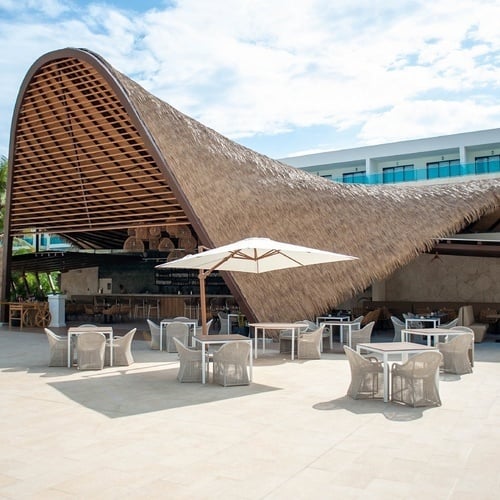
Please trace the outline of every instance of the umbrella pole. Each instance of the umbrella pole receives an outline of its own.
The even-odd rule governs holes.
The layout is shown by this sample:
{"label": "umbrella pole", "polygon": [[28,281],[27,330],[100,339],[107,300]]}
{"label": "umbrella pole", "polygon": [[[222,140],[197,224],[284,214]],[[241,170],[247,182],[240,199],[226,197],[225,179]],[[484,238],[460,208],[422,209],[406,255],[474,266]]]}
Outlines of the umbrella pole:
{"label": "umbrella pole", "polygon": [[200,269],[199,273],[200,295],[201,318],[202,324],[202,335],[208,335],[207,328],[206,302],[205,279],[206,276],[204,271]]}

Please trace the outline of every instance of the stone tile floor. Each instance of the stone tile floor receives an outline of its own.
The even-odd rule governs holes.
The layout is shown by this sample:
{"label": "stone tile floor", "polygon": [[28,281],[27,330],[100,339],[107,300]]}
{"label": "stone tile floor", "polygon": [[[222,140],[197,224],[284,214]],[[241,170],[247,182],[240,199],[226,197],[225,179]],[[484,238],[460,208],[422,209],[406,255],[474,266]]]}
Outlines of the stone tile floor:
{"label": "stone tile floor", "polygon": [[47,367],[48,347],[45,335],[41,332],[0,327],[0,499],[119,498],[228,499],[300,499],[323,498],[362,499],[394,498],[403,499],[498,499],[500,487],[498,469],[500,434],[500,344],[491,341],[476,345],[476,362],[473,375],[441,375],[440,388],[443,405],[438,408],[415,409],[376,401],[354,401],[344,395],[351,377],[345,355],[325,352],[321,360],[293,361],[270,347],[254,364],[254,381],[250,386],[225,388],[211,384],[181,384],[176,381],[178,363],[175,354],[150,350],[146,340],[133,340],[134,365],[108,368],[98,372]]}

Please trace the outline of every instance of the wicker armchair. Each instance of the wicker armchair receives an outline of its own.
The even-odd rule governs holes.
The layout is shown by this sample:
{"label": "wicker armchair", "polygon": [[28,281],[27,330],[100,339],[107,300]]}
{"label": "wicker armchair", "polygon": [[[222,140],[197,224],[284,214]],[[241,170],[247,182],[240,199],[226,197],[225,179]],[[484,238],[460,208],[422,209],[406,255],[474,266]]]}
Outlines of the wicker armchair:
{"label": "wicker armchair", "polygon": [[176,321],[167,324],[166,329],[166,348],[167,352],[176,353],[177,351],[176,345],[172,339],[176,338],[180,341],[186,346],[188,345],[189,331],[189,326],[185,323]]}
{"label": "wicker armchair", "polygon": [[147,319],[147,322],[150,330],[151,338],[151,343],[150,345],[152,350],[159,350],[160,346],[160,325],[156,324],[156,323],[149,319]]}
{"label": "wicker armchair", "polygon": [[430,406],[440,406],[441,404],[438,387],[438,379],[439,369],[442,359],[442,354],[437,351],[431,351],[427,352],[423,352],[412,357],[408,361],[403,364],[394,363],[391,370],[391,378],[392,384],[391,399],[393,402],[402,403],[413,407]]}
{"label": "wicker armchair", "polygon": [[353,330],[351,333],[351,348],[355,350],[358,343],[366,343],[370,342],[373,328],[376,322],[372,321],[367,324],[359,330]]}
{"label": "wicker armchair", "polygon": [[472,368],[474,365],[474,330],[468,327],[462,326],[455,326],[450,329],[450,334],[446,337],[446,341],[447,341],[451,340],[454,336],[452,331],[457,331],[469,333],[473,336],[473,339],[469,347],[468,352],[469,360],[471,364]]}
{"label": "wicker armchair", "polygon": [[[292,341],[292,330],[281,330],[279,333],[279,339],[280,353],[291,353]],[[295,335],[293,336],[294,340],[294,351],[297,352],[297,344],[299,335],[297,334],[297,330],[295,330]],[[300,333],[303,333],[309,330],[309,326],[305,326],[302,328],[300,328]],[[301,323],[305,323],[305,321],[296,321],[297,324]],[[313,330],[317,328],[317,325],[311,322],[314,326]]]}
{"label": "wicker armchair", "polygon": [[405,327],[405,323],[395,316],[391,316],[391,321],[393,325],[394,329],[394,333],[393,342],[401,342],[402,338],[401,337],[402,328],[403,330]]}
{"label": "wicker armchair", "polygon": [[472,373],[472,368],[469,356],[469,350],[473,341],[473,335],[469,333],[465,333],[455,336],[447,342],[442,342],[437,344],[437,348],[438,348],[443,357],[443,362],[442,367],[444,372],[447,372],[461,375],[463,374]]}
{"label": "wicker armchair", "polygon": [[250,346],[248,342],[240,341],[242,342],[232,342],[224,344],[213,354],[213,371],[214,369],[213,382],[225,386],[248,385],[250,382],[248,371],[250,351]]}
{"label": "wicker armchair", "polygon": [[218,312],[219,324],[220,324],[219,329],[219,334],[221,334],[225,335],[229,333],[228,328],[228,313],[222,312]]}
{"label": "wicker armchair", "polygon": [[321,355],[322,335],[323,335],[324,325],[322,325],[312,332],[308,333],[304,332],[299,334],[297,344],[297,355],[298,359],[320,359]]}
{"label": "wicker armchair", "polygon": [[[67,337],[63,337],[56,334],[51,330],[47,328],[44,328],[48,340],[50,352],[48,367],[58,367],[67,366],[68,360],[68,341]],[[71,346],[70,359],[73,359],[73,350]]]}
{"label": "wicker armchair", "polygon": [[106,338],[104,334],[94,331],[80,333],[77,337],[77,341],[76,345],[78,369],[81,370],[96,370],[103,369],[105,357],[105,350]]}
{"label": "wicker armchair", "polygon": [[[128,366],[134,363],[134,361],[131,350],[132,341],[137,329],[133,328],[123,336],[118,336],[113,338],[113,366]],[[111,347],[109,341],[106,342],[105,359],[105,365],[110,365],[110,351]]]}
{"label": "wicker armchair", "polygon": [[351,382],[347,392],[350,397],[354,399],[379,398],[383,398],[383,364],[374,357],[364,357],[348,346],[344,346],[344,351],[349,362],[351,373]]}
{"label": "wicker armchair", "polygon": [[[196,329],[194,337],[195,336],[199,336],[203,334],[203,326],[197,326]],[[213,322],[213,319],[212,319],[207,322],[207,329],[206,327],[207,334],[210,334],[210,329]],[[192,345],[192,335],[190,331],[189,340],[189,345],[193,346]]]}
{"label": "wicker armchair", "polygon": [[[185,346],[178,338],[174,337],[173,340],[176,346],[179,357],[180,364],[177,379],[180,382],[202,382],[202,372],[203,368],[202,363],[202,353],[200,349],[191,349]],[[208,362],[207,364],[207,376],[208,374]]]}
{"label": "wicker armchair", "polygon": [[449,323],[441,324],[440,323],[439,328],[443,328],[447,329],[456,327],[458,323],[458,317],[454,319],[448,322]]}

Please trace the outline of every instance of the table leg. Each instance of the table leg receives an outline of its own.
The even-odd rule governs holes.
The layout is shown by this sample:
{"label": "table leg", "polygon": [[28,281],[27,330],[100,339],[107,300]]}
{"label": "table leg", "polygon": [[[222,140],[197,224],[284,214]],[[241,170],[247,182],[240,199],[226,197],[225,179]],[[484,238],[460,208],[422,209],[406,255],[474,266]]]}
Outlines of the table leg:
{"label": "table leg", "polygon": [[71,367],[71,346],[71,336],[68,332],[68,340],[67,359],[67,366],[70,367]]}
{"label": "table leg", "polygon": [[162,326],[160,322],[160,331],[159,346],[159,350],[162,351],[162,346],[163,330],[163,324]]}
{"label": "table leg", "polygon": [[206,368],[205,361],[206,363],[205,354],[205,347],[204,343],[201,343],[202,359],[202,384],[205,384],[206,382]]}
{"label": "table leg", "polygon": [[388,402],[389,400],[389,375],[388,358],[388,354],[384,352],[383,357],[383,366],[384,388],[384,392],[383,396],[384,398],[384,402]]}
{"label": "table leg", "polygon": [[249,362],[250,372],[250,381],[252,381],[253,377],[253,368],[252,351],[252,343],[250,339],[250,358]]}
{"label": "table leg", "polygon": [[258,333],[259,329],[258,327],[254,327],[254,356],[256,360],[258,356]]}
{"label": "table leg", "polygon": [[291,360],[294,360],[294,344],[295,332],[295,328],[292,328],[292,336],[291,353]]}
{"label": "table leg", "polygon": [[114,366],[113,365],[113,356],[114,352],[113,345],[113,332],[111,332],[110,335],[110,367]]}

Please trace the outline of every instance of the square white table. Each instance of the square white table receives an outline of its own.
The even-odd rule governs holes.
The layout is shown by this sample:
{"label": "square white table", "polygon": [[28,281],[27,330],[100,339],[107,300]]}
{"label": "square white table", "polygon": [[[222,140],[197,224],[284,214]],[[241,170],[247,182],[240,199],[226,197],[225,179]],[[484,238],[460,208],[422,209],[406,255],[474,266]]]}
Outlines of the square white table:
{"label": "square white table", "polygon": [[305,323],[292,323],[266,322],[261,323],[250,323],[249,326],[254,328],[254,336],[255,344],[254,353],[255,359],[257,359],[258,343],[258,333],[260,329],[262,332],[263,348],[263,352],[265,352],[265,330],[291,330],[292,332],[291,359],[294,360],[294,342],[295,336],[299,334],[301,329],[306,329],[308,325]]}
{"label": "square white table", "polygon": [[[423,329],[402,329],[401,333],[402,335],[402,340],[407,342],[411,341],[411,335],[419,335],[427,338],[427,346],[436,345],[436,340],[439,341],[440,337],[446,337],[450,335],[454,336],[457,335],[461,335],[469,332],[444,328],[427,328]],[[474,359],[474,342],[472,342],[472,363]]]}
{"label": "square white table", "polygon": [[166,326],[170,323],[178,322],[179,323],[183,323],[189,326],[190,329],[192,329],[193,335],[193,337],[196,333],[196,328],[198,325],[198,320],[192,320],[186,321],[170,319],[165,319],[160,322],[160,331],[159,350],[162,351],[163,344],[162,340],[164,331],[166,334]]}
{"label": "square white table", "polygon": [[86,327],[83,327],[70,327],[68,330],[68,345],[67,366],[70,367],[72,366],[71,351],[71,337],[74,335],[78,335],[85,332],[99,332],[109,337],[110,341],[110,366],[113,366],[113,327],[90,326]]}
{"label": "square white table", "polygon": [[330,349],[334,348],[333,347],[333,330],[332,326],[339,326],[340,340],[341,344],[343,344],[343,334],[344,328],[347,328],[348,340],[347,344],[350,348],[352,343],[351,340],[351,334],[353,329],[360,329],[361,322],[357,321],[353,322],[349,321],[335,321],[329,320],[321,322],[321,325],[329,326],[330,334]]}
{"label": "square white table", "polygon": [[205,346],[230,343],[233,342],[246,342],[250,344],[249,368],[250,374],[250,381],[252,381],[253,364],[252,349],[252,342],[251,338],[237,334],[230,334],[226,335],[202,335],[193,337],[194,344],[198,343],[201,345],[202,359],[202,384],[206,384],[206,351]]}
{"label": "square white table", "polygon": [[[410,342],[383,342],[381,343],[361,343],[357,345],[357,352],[361,354],[361,351],[365,351],[369,353],[382,354],[383,368],[384,389],[383,394],[384,402],[389,402],[389,355],[397,355],[401,358],[400,361],[406,361],[409,354],[416,354],[431,350],[437,351],[436,347],[429,346]],[[439,377],[439,370],[436,376]]]}
{"label": "square white table", "polygon": [[351,317],[342,315],[340,316],[328,315],[330,316],[320,316],[316,317],[316,324],[319,326],[321,322],[328,321],[349,321]]}
{"label": "square white table", "polygon": [[405,321],[405,327],[408,329],[412,329],[411,325],[415,323],[432,323],[432,328],[437,328],[440,324],[440,318],[438,317],[417,317],[413,318],[406,318]]}

